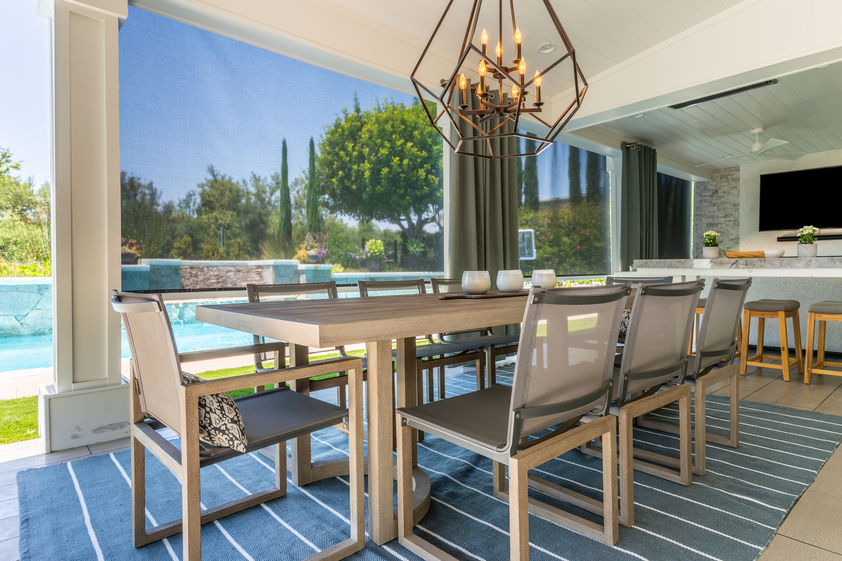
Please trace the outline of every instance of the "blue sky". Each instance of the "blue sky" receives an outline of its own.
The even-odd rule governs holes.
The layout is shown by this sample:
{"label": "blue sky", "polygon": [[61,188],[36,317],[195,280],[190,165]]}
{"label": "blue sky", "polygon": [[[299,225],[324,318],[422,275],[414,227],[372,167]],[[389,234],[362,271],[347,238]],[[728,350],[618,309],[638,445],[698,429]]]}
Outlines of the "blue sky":
{"label": "blue sky", "polygon": [[0,50],[3,62],[3,85],[0,89],[0,146],[11,151],[15,161],[21,162],[20,176],[32,176],[38,186],[51,177],[50,88],[49,20],[37,16],[37,0],[0,0]]}
{"label": "blue sky", "polygon": [[372,106],[380,99],[389,98],[410,104],[414,97],[384,87],[336,73],[135,8],[129,7],[129,16],[119,34],[120,47],[121,169],[154,182],[165,200],[177,200],[207,177],[207,166],[212,163],[217,170],[238,180],[250,177],[252,171],[264,177],[280,170],[282,138],[287,137],[290,182],[306,169],[309,138],[313,135],[315,142],[344,107],[352,107],[355,90],[363,108]]}

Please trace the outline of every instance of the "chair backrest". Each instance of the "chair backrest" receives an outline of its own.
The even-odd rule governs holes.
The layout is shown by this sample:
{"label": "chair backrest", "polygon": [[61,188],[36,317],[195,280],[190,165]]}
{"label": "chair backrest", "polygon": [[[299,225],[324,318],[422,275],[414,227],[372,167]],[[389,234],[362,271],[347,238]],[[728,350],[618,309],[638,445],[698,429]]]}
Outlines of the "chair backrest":
{"label": "chair backrest", "polygon": [[513,380],[509,428],[509,451],[514,454],[521,438],[548,427],[562,423],[598,409],[604,413],[610,401],[616,343],[623,311],[631,287],[627,284],[620,286],[604,286],[546,289],[531,287],[526,306]]}
{"label": "chair backrest", "polygon": [[426,289],[424,279],[418,279],[415,280],[377,281],[358,281],[358,286],[361,297],[367,297],[392,295],[396,292],[403,294],[426,294]]}
{"label": "chair backrest", "polygon": [[125,293],[114,290],[114,295],[111,302],[113,309],[121,314],[131,352],[134,372],[141,408],[144,412],[162,422],[179,433],[180,415],[179,388],[182,384],[181,367],[173,333],[164,302],[161,294],[139,294]]}
{"label": "chair backrest", "polygon": [[686,373],[689,340],[695,317],[695,312],[704,283],[704,279],[681,283],[652,285],[640,283],[632,308],[615,394],[623,402],[628,395],[657,386],[676,378],[680,383]]}
{"label": "chair backrest", "polygon": [[[296,297],[306,295],[323,295],[327,298],[338,298],[338,292],[335,281],[316,283],[284,284],[246,284],[248,302],[254,303],[277,297]],[[263,370],[263,361],[268,359],[262,354],[257,352],[254,356],[254,362],[256,370]],[[262,337],[253,334],[253,340],[255,344],[264,342]],[[281,368],[285,365],[275,365],[275,369]],[[285,361],[285,357],[281,357]]]}
{"label": "chair backrest", "polygon": [[433,293],[459,293],[464,292],[461,279],[445,279],[431,278],[431,285]]}
{"label": "chair backrest", "polygon": [[752,278],[738,279],[722,279],[714,278],[705,306],[696,347],[696,355],[692,376],[696,376],[708,368],[723,360],[731,360],[736,352],[736,336],[748,290],[752,283]]}
{"label": "chair backrest", "polygon": [[673,282],[673,276],[654,277],[656,276],[638,277],[607,276],[606,279],[606,285],[630,283],[635,287],[641,283],[645,283],[650,285],[655,284],[669,284]]}

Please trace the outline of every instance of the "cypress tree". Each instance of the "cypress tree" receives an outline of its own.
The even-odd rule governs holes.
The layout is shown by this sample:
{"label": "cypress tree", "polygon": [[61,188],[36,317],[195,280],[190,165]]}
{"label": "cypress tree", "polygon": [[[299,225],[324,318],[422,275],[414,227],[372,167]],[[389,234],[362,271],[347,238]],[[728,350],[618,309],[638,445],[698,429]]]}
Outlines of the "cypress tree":
{"label": "cypress tree", "polygon": [[318,195],[316,183],[315,152],[315,147],[313,137],[311,137],[309,147],[309,164],[307,190],[306,205],[306,213],[307,227],[309,232],[317,233],[322,231],[321,218],[318,203]]}
{"label": "cypress tree", "polygon": [[587,150],[586,155],[586,168],[585,172],[586,180],[586,194],[588,203],[600,204],[603,200],[604,178],[604,158],[598,154]]}
{"label": "cypress tree", "polygon": [[[534,210],[538,210],[540,206],[537,167],[537,161],[535,156],[526,157],[523,166],[523,205],[528,208]],[[537,148],[536,140],[526,139],[526,153],[534,153]]]}
{"label": "cypress tree", "polygon": [[292,233],[292,223],[291,200],[288,176],[288,161],[287,146],[285,137],[282,142],[281,182],[279,193],[279,220],[277,236],[278,239],[287,241],[291,239]]}
{"label": "cypress tree", "polygon": [[583,200],[583,196],[581,184],[581,176],[580,149],[569,145],[568,150],[568,172],[569,188],[570,204],[580,204]]}

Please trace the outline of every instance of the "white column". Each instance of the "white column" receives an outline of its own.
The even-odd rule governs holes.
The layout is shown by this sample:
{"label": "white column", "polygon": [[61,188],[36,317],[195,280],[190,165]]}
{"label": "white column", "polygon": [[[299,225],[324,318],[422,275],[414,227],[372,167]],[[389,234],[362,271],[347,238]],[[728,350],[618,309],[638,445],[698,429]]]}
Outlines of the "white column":
{"label": "white column", "polygon": [[128,434],[128,392],[120,377],[120,317],[109,308],[110,289],[120,287],[120,199],[118,19],[127,17],[127,0],[56,0],[52,6],[39,5],[39,13],[49,13],[52,31],[53,141],[52,223],[53,233],[53,323],[55,383],[41,387],[41,430],[49,451],[119,438]]}

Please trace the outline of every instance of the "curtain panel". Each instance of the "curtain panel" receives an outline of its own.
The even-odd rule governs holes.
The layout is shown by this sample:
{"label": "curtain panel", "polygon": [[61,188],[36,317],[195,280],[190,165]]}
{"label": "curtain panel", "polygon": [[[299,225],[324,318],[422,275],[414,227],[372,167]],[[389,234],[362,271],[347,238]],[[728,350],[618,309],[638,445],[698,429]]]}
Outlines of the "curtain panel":
{"label": "curtain panel", "polygon": [[658,259],[658,214],[657,157],[656,150],[638,143],[634,144],[623,142],[622,149],[621,214],[620,227],[620,271],[627,271],[636,259]]}
{"label": "curtain panel", "polygon": [[[447,276],[460,279],[464,270],[488,270],[491,276],[492,285],[496,285],[496,277],[498,270],[519,268],[519,257],[517,241],[518,219],[516,158],[488,159],[463,155],[454,155],[451,178],[450,201],[450,211],[447,217],[449,233]],[[493,119],[481,124],[479,117],[472,117],[473,124],[457,116],[458,125],[463,136],[477,136],[481,133],[472,125],[489,131],[500,124],[500,119]],[[491,140],[494,153],[511,154],[517,153],[517,137]],[[473,141],[467,148],[477,153],[488,154],[487,140]],[[471,109],[478,109],[480,105],[478,98],[473,91],[470,98]],[[513,123],[509,122],[502,128],[506,133],[514,130]]]}

